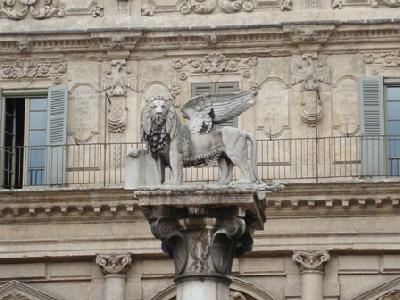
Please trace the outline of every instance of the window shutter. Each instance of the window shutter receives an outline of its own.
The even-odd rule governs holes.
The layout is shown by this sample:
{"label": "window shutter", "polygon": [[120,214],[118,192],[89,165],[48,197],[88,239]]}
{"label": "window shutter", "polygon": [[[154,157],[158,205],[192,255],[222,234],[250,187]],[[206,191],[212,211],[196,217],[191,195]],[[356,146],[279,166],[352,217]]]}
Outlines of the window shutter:
{"label": "window shutter", "polygon": [[[216,93],[225,93],[238,92],[239,90],[239,84],[236,82],[228,82],[224,83],[216,83]],[[219,125],[221,127],[227,126],[238,127],[238,117],[236,117],[224,123]]]}
{"label": "window shutter", "polygon": [[215,83],[193,83],[192,86],[192,97],[193,97],[206,93],[214,93],[216,92],[215,87]]}
{"label": "window shutter", "polygon": [[365,77],[360,79],[361,111],[362,145],[362,167],[363,175],[370,176],[385,175],[385,168],[384,133],[383,92],[383,77]]}
{"label": "window shutter", "polygon": [[66,136],[67,108],[68,90],[67,86],[58,85],[54,86],[51,86],[48,91],[47,128],[47,163],[46,167],[47,181],[48,184],[64,184],[66,181]]}

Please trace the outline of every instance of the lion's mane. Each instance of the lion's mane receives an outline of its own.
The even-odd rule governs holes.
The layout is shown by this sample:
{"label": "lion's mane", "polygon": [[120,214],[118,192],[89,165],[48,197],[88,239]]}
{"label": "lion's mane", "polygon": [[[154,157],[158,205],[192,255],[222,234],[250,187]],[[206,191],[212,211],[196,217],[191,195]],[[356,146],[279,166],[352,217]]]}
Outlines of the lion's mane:
{"label": "lion's mane", "polygon": [[[178,124],[177,119],[177,115],[172,101],[170,98],[163,96],[156,96],[147,99],[141,115],[141,128],[142,140],[147,142],[150,152],[154,159],[158,159],[159,155],[160,154],[168,155],[170,142],[174,139],[177,133],[177,128]],[[168,107],[168,111],[166,115],[165,122],[160,126],[153,121],[154,117],[151,113],[151,103],[156,100],[161,100],[165,102]]]}

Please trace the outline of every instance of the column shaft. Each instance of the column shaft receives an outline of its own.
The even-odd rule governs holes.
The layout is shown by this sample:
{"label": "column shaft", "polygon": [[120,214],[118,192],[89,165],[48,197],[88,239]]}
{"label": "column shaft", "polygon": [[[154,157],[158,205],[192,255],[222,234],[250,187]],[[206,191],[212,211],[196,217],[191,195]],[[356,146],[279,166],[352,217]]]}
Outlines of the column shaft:
{"label": "column shaft", "polygon": [[125,296],[126,290],[125,283],[126,277],[125,275],[115,274],[105,275],[104,297],[104,300],[125,300]]}
{"label": "column shaft", "polygon": [[194,300],[229,300],[229,282],[225,281],[221,281],[211,278],[203,280],[199,280],[199,278],[192,280],[185,280],[177,283],[177,300],[188,300],[186,299]]}
{"label": "column shaft", "polygon": [[302,300],[323,300],[323,273],[318,271],[304,271],[302,274]]}

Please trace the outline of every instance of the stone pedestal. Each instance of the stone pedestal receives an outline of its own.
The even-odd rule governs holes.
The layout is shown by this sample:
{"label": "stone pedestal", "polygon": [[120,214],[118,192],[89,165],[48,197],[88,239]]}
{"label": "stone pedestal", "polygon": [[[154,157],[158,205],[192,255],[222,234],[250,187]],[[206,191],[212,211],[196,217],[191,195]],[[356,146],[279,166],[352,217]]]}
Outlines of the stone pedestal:
{"label": "stone pedestal", "polygon": [[266,219],[264,213],[266,202],[265,195],[266,185],[236,186],[189,186],[163,187],[137,191],[135,194],[143,211],[149,221],[153,235],[162,241],[162,248],[165,253],[174,259],[175,269],[175,280],[177,287],[177,300],[229,300],[229,295],[230,276],[233,259],[251,250],[253,242],[252,234],[255,229],[262,229]]}

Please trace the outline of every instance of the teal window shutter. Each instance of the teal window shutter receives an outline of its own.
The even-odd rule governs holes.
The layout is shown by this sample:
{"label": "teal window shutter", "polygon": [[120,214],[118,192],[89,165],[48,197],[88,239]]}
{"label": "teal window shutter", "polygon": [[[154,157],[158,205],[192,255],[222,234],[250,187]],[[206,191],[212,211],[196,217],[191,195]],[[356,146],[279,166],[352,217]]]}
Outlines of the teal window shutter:
{"label": "teal window shutter", "polygon": [[361,78],[359,83],[360,87],[361,103],[361,117],[362,141],[362,175],[371,176],[385,175],[385,163],[384,122],[383,99],[383,77],[377,77],[367,77]]}
{"label": "teal window shutter", "polygon": [[56,184],[58,185],[66,183],[66,147],[67,115],[68,87],[61,85],[54,86],[51,86],[48,91],[48,107],[47,111],[48,115],[47,122],[47,137],[46,139],[48,147],[47,146],[46,180],[48,184]]}
{"label": "teal window shutter", "polygon": [[[228,82],[224,83],[216,83],[216,93],[225,93],[238,92],[239,90],[239,84],[236,82]],[[236,118],[231,119],[220,125],[221,127],[226,126],[238,127],[238,117],[234,117]]]}

